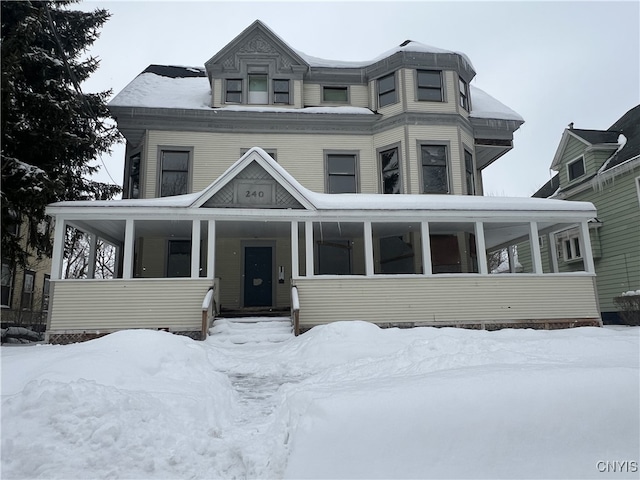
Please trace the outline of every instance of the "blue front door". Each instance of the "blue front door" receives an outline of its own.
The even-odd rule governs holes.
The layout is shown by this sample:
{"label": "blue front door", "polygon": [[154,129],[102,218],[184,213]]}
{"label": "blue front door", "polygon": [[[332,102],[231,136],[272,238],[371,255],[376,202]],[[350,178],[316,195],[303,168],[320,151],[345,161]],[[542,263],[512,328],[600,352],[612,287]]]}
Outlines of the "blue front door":
{"label": "blue front door", "polygon": [[273,285],[272,278],[272,247],[268,246],[248,246],[244,248],[244,307],[272,306],[272,289]]}

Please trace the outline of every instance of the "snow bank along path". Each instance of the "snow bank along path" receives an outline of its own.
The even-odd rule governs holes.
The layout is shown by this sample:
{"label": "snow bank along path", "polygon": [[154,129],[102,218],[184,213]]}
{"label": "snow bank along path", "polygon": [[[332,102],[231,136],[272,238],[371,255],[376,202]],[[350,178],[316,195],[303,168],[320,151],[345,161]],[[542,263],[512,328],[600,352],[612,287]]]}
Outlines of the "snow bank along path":
{"label": "snow bank along path", "polygon": [[64,346],[2,347],[2,478],[529,478],[637,478],[640,429],[639,328],[582,328],[558,331],[506,330],[495,332],[427,328],[381,330],[369,323],[342,322],[313,329],[301,336],[278,343],[237,343],[211,336],[205,343],[157,331],[124,331],[86,343]]}

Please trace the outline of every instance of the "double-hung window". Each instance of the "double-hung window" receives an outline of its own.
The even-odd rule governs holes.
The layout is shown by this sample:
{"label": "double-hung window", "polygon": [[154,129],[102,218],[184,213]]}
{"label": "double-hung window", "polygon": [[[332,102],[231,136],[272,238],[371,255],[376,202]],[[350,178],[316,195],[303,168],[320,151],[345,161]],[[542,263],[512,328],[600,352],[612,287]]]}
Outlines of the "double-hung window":
{"label": "double-hung window", "polygon": [[461,107],[469,112],[469,101],[468,84],[460,78],[458,79],[459,85],[459,102]]}
{"label": "double-hung window", "polygon": [[225,103],[242,103],[242,79],[226,79],[226,88]]}
{"label": "double-hung window", "polygon": [[190,150],[172,150],[167,149],[160,152],[160,197],[164,197],[184,194],[188,193],[189,179]]}
{"label": "double-hung window", "polygon": [[35,271],[25,270],[24,274],[22,295],[21,298],[21,309],[30,311],[32,310],[35,279]]}
{"label": "double-hung window", "polygon": [[348,87],[344,86],[322,86],[322,101],[328,103],[348,103]]}
{"label": "double-hung window", "polygon": [[475,180],[473,160],[472,154],[468,151],[464,149],[465,173],[466,186],[466,190],[467,195],[475,195],[476,191],[475,186]]}
{"label": "double-hung window", "polygon": [[127,194],[127,198],[132,199],[136,199],[140,197],[140,172],[141,154],[137,153],[129,157],[128,183]]}
{"label": "double-hung window", "polygon": [[582,258],[581,250],[580,245],[580,241],[578,233],[576,231],[566,234],[560,236],[560,250],[563,258],[566,262]]}
{"label": "double-hung window", "polygon": [[396,147],[390,149],[384,150],[379,153],[380,170],[381,180],[381,190],[383,194],[397,194],[401,193],[400,163],[399,162],[399,149]]}
{"label": "double-hung window", "polygon": [[442,88],[442,72],[438,70],[417,70],[417,99],[420,101],[436,101],[438,102],[443,101]]}
{"label": "double-hung window", "polygon": [[383,107],[397,102],[396,81],[395,73],[385,76],[377,80],[378,98],[378,106]]}
{"label": "double-hung window", "polygon": [[568,164],[567,166],[568,178],[570,182],[584,175],[585,173],[584,157],[581,157],[576,160]]}
{"label": "double-hung window", "polygon": [[444,194],[449,193],[449,185],[447,161],[447,147],[444,145],[421,145],[421,158],[423,193],[432,194]]}
{"label": "double-hung window", "polygon": [[290,81],[286,79],[273,79],[273,98],[274,103],[279,104],[290,104]]}
{"label": "double-hung window", "polygon": [[336,154],[326,154],[326,170],[327,176],[326,181],[327,185],[326,189],[327,193],[357,193],[357,156],[354,154]]}

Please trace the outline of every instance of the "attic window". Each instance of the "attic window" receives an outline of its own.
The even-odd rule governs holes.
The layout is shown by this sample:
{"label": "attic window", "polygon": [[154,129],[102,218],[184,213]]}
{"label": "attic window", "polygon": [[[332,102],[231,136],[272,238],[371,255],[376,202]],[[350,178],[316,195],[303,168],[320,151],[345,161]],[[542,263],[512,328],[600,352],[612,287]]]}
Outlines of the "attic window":
{"label": "attic window", "polygon": [[249,85],[248,94],[248,104],[268,104],[268,79],[266,74],[250,74],[248,80]]}
{"label": "attic window", "polygon": [[572,181],[584,175],[585,171],[584,158],[580,156],[580,158],[568,164],[567,167],[569,181]]}
{"label": "attic window", "polygon": [[242,103],[242,79],[226,79],[226,94],[225,103]]}
{"label": "attic window", "polygon": [[348,103],[348,89],[346,86],[342,87],[330,86],[323,86],[323,102],[331,102]]}

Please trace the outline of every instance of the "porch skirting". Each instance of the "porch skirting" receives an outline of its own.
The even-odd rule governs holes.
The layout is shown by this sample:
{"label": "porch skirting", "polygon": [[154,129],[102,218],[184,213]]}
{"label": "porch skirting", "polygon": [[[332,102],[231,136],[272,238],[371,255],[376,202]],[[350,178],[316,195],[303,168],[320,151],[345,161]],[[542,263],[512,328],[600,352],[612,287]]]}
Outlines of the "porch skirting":
{"label": "porch skirting", "polygon": [[[97,331],[78,330],[76,331],[50,331],[45,334],[45,343],[64,345],[83,342],[96,339],[113,333],[120,330],[104,331],[105,330]],[[190,331],[169,331],[174,334],[186,336],[195,340],[201,340],[202,335],[200,330],[194,330]]]}

